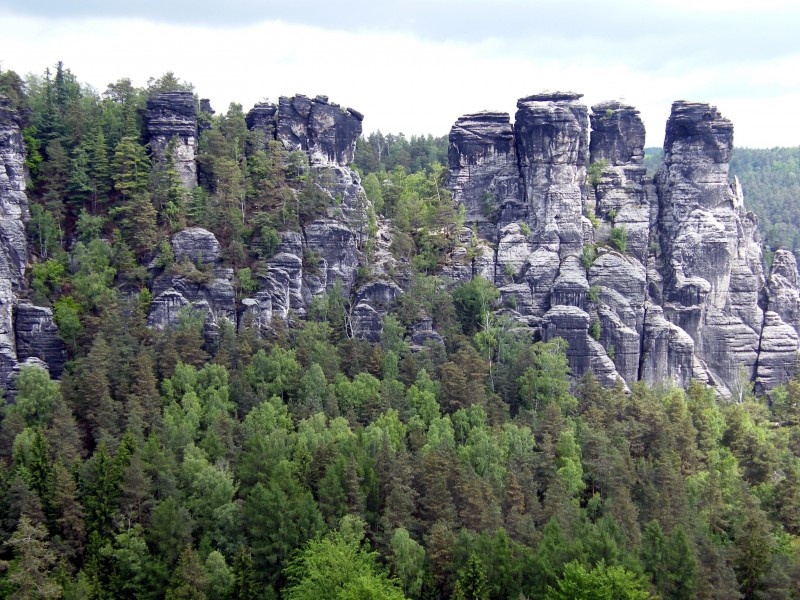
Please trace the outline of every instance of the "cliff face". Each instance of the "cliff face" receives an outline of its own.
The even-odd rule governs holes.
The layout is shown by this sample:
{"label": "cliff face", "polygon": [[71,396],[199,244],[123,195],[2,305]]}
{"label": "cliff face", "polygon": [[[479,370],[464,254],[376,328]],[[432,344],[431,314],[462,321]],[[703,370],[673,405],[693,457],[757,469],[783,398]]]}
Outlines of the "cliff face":
{"label": "cliff face", "polygon": [[554,93],[521,98],[513,126],[506,114],[480,113],[460,117],[450,132],[450,184],[456,202],[464,205],[468,224],[475,224],[481,237],[495,246],[493,267],[484,267],[505,298],[514,297],[515,319],[539,329],[544,340],[559,336],[567,340],[571,366],[576,376],[592,369],[603,382],[671,379],[684,386],[694,377],[712,384],[722,396],[737,396],[752,381],[760,392],[786,380],[798,349],[800,302],[797,290],[797,267],[790,252],[778,252],[768,281],[764,278],[755,216],[745,210],[738,182],[729,182],[728,165],[732,149],[733,125],[709,105],[676,101],[667,125],[664,163],[654,181],[648,181],[643,163],[644,128],[637,110],[618,101],[596,104],[589,115],[576,93]]}
{"label": "cliff face", "polygon": [[64,344],[57,336],[50,309],[33,306],[26,302],[27,291],[24,276],[28,255],[25,224],[29,216],[27,198],[25,192],[25,174],[24,169],[25,151],[17,117],[4,97],[0,97],[0,388],[6,388],[12,383],[11,379],[18,364],[32,358],[44,360],[53,376],[58,377],[62,371],[66,357]]}
{"label": "cliff face", "polygon": [[[448,185],[456,205],[463,206],[466,226],[441,274],[456,282],[484,276],[499,288],[506,312],[517,324],[533,328],[542,339],[565,338],[573,375],[593,371],[605,385],[670,379],[685,387],[693,378],[710,383],[724,396],[737,397],[751,381],[761,393],[787,380],[800,345],[800,279],[792,253],[777,251],[768,277],[763,272],[755,217],[745,209],[739,182],[729,180],[728,165],[733,145],[733,126],[710,105],[676,101],[667,125],[664,163],[654,179],[648,179],[643,164],[644,128],[637,109],[620,102],[604,102],[587,109],[578,93],[556,92],[519,99],[514,124],[506,113],[482,112],[459,117],[450,133]],[[248,128],[292,151],[306,154],[308,179],[326,200],[326,210],[298,231],[282,232],[280,246],[257,274],[257,289],[248,297],[236,300],[233,269],[225,266],[214,234],[195,226],[172,235],[174,258],[199,266],[196,274],[156,273],[148,325],[160,329],[176,322],[180,308],[191,307],[206,314],[206,335],[217,336],[223,321],[269,328],[275,319],[303,318],[314,299],[339,286],[352,308],[346,319],[351,336],[379,340],[383,318],[403,292],[404,268],[391,254],[392,224],[384,219],[375,221],[369,261],[364,253],[369,207],[358,173],[349,168],[361,128],[361,114],[318,97],[297,96],[255,106],[247,116]],[[27,215],[22,138],[14,116],[0,99],[0,384],[7,382],[21,361],[42,359],[55,377],[63,370],[65,354],[49,309],[28,304],[24,273],[28,257],[24,226]],[[150,99],[146,117],[153,155],[164,159],[169,147],[186,188],[197,185],[195,157],[198,124],[192,94],[174,91]],[[412,349],[442,339],[425,317],[411,328]],[[370,276],[359,286],[359,270]]]}
{"label": "cliff face", "polygon": [[[279,140],[289,152],[304,152],[308,159],[309,179],[327,199],[327,212],[319,218],[303,226],[300,232],[281,232],[281,245],[259,274],[257,291],[237,304],[233,287],[233,271],[222,267],[219,255],[219,244],[211,232],[198,228],[191,228],[175,234],[171,241],[177,262],[184,256],[194,263],[200,255],[213,275],[206,281],[197,282],[169,273],[160,274],[153,283],[154,298],[148,320],[150,326],[162,328],[175,322],[182,307],[190,306],[206,314],[206,330],[211,336],[223,318],[241,326],[250,323],[260,327],[268,327],[274,318],[304,317],[312,299],[330,290],[340,281],[344,295],[353,296],[358,268],[364,261],[360,249],[365,233],[367,202],[358,174],[350,168],[361,127],[362,115],[351,109],[345,109],[321,96],[311,99],[304,96],[282,97],[277,104],[259,103],[247,114],[247,127],[262,134],[264,142]],[[386,307],[380,302],[365,297],[358,297],[352,317],[352,332],[362,337],[377,339]]]}
{"label": "cliff face", "polygon": [[161,92],[148,100],[145,118],[151,151],[158,160],[163,160],[166,156],[169,144],[173,139],[172,154],[176,169],[184,186],[190,191],[197,186],[197,168],[195,160],[197,149],[197,140],[198,132],[196,107],[192,92],[188,91]]}

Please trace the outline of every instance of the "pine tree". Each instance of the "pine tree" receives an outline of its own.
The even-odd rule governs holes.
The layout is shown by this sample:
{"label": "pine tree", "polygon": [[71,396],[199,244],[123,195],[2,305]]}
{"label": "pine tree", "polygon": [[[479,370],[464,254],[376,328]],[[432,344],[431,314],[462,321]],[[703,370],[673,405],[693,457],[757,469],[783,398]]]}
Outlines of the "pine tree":
{"label": "pine tree", "polygon": [[69,177],[66,196],[72,205],[75,214],[88,201],[92,199],[94,187],[90,174],[89,159],[85,145],[81,144],[75,148],[70,164]]}
{"label": "pine tree", "polygon": [[115,148],[112,166],[112,177],[115,189],[126,199],[146,191],[150,168],[150,162],[144,147],[132,136],[124,136]]}
{"label": "pine tree", "polygon": [[186,546],[173,573],[169,587],[166,593],[165,600],[206,600],[206,595],[205,591],[208,585],[208,577],[196,553],[191,546]]}
{"label": "pine tree", "polygon": [[252,555],[248,549],[242,546],[239,553],[236,555],[233,568],[234,581],[232,598],[235,600],[256,600],[258,597],[258,589]]}
{"label": "pine tree", "polygon": [[61,597],[62,589],[55,581],[51,573],[55,562],[55,558],[49,548],[46,529],[41,525],[34,526],[27,515],[23,514],[20,518],[18,527],[7,543],[13,549],[15,558],[9,569],[8,580],[13,590],[9,596],[9,600],[19,600],[57,598]]}
{"label": "pine tree", "polygon": [[97,204],[105,204],[109,200],[108,196],[111,190],[111,168],[108,156],[108,149],[105,137],[101,128],[98,128],[90,143],[88,151],[89,157],[89,174],[91,185],[92,212],[96,211]]}
{"label": "pine tree", "polygon": [[56,518],[55,522],[61,534],[65,557],[70,560],[76,560],[81,554],[85,540],[84,511],[82,506],[78,499],[78,488],[74,477],[60,461],[55,464],[52,477],[53,499],[52,504]]}
{"label": "pine tree", "polygon": [[146,254],[152,253],[157,246],[158,233],[157,222],[157,212],[151,201],[149,194],[145,193],[137,193],[130,198],[128,202],[114,211],[115,216],[117,216],[126,242],[139,259]]}
{"label": "pine tree", "polygon": [[470,554],[466,567],[461,572],[457,583],[457,587],[464,600],[489,600],[489,589],[485,572],[481,560],[475,552]]}

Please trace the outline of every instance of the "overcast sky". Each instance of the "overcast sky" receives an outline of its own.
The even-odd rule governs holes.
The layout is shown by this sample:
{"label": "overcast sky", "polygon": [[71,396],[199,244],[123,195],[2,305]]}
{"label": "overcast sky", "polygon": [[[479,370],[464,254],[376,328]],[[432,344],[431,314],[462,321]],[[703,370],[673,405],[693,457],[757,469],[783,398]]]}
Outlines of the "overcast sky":
{"label": "overcast sky", "polygon": [[396,0],[390,2],[351,0],[224,0],[142,0],[119,2],[104,0],[0,0],[0,68],[39,73],[60,59],[82,81],[104,91],[106,84],[128,76],[137,86],[170,70],[193,84],[200,97],[208,97],[219,113],[235,100],[247,109],[260,100],[298,93],[328,95],[331,100],[365,113],[364,131],[446,134],[459,115],[485,109],[514,112],[517,98],[545,90],[570,90],[584,93],[587,104],[620,97],[641,110],[648,132],[647,145],[660,145],[672,101],[682,99],[710,102],[734,122],[738,147],[800,146],[800,3],[795,0],[549,0]]}

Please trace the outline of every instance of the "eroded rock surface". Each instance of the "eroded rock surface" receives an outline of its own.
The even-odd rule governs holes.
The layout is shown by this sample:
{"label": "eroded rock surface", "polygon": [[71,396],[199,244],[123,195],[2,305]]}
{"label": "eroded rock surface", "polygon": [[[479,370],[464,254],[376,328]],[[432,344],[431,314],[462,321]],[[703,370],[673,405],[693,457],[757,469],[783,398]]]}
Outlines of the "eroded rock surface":
{"label": "eroded rock surface", "polygon": [[614,100],[594,105],[589,114],[578,93],[541,93],[519,100],[514,124],[502,113],[477,113],[458,118],[451,131],[449,185],[456,203],[464,206],[467,225],[474,225],[482,238],[496,247],[493,274],[504,304],[514,306],[515,320],[541,329],[542,338],[564,337],[569,343],[568,356],[575,375],[591,369],[608,385],[619,376],[628,384],[640,379],[652,382],[668,379],[685,386],[694,378],[714,385],[721,396],[738,396],[749,381],[761,392],[785,381],[794,366],[800,332],[800,296],[796,262],[790,252],[777,251],[769,279],[765,281],[755,216],[745,209],[739,182],[730,180],[728,164],[733,146],[733,125],[711,105],[677,101],[667,124],[664,163],[654,180],[649,180],[643,165],[645,130],[637,109]]}
{"label": "eroded rock surface", "polygon": [[197,186],[197,166],[195,161],[198,131],[197,120],[197,111],[192,91],[173,91],[160,93],[148,99],[145,119],[148,131],[151,151],[158,160],[165,160],[169,144],[173,141],[173,151],[172,156],[177,171],[184,186],[189,190]]}
{"label": "eroded rock surface", "polygon": [[19,363],[34,357],[46,362],[52,377],[59,377],[63,369],[66,353],[63,341],[58,337],[50,309],[33,306],[21,300],[27,293],[24,275],[28,259],[28,250],[25,232],[25,222],[29,217],[24,168],[25,150],[17,116],[5,97],[0,96],[0,388],[9,386]]}

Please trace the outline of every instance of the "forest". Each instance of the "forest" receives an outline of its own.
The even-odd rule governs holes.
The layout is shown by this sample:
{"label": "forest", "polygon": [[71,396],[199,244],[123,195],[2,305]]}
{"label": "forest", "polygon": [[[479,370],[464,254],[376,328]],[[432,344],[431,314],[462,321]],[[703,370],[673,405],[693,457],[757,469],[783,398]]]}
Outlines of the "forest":
{"label": "forest", "polygon": [[[373,231],[379,218],[391,218],[396,231],[391,251],[408,264],[408,285],[375,344],[351,337],[346,323],[351,299],[337,286],[315,301],[306,319],[275,320],[267,333],[231,324],[207,340],[201,316],[186,309],[176,326],[160,331],[146,327],[152,269],[169,270],[200,281],[209,276],[202,266],[172,258],[168,236],[186,226],[204,226],[219,239],[225,263],[234,270],[238,298],[253,289],[255,276],[280,244],[279,232],[301,229],[328,208],[302,152],[288,152],[276,141],[262,148],[247,127],[242,106],[233,103],[222,115],[201,113],[198,164],[200,186],[190,193],[182,187],[172,160],[155,161],[147,149],[142,117],[147,98],[163,91],[192,88],[169,72],[139,89],[125,78],[94,91],[60,63],[40,76],[0,71],[0,88],[21,116],[29,177],[31,265],[27,274],[33,301],[51,307],[70,358],[59,382],[34,365],[20,369],[13,394],[0,410],[0,597],[15,599],[440,599],[792,599],[800,589],[800,377],[760,398],[746,392],[741,403],[719,403],[710,387],[631,386],[604,390],[590,374],[574,382],[559,338],[546,343],[492,311],[498,289],[480,277],[453,287],[437,275],[461,219],[444,187],[447,138],[373,134],[359,140],[355,158],[370,206],[364,228]],[[796,150],[737,151],[734,167],[767,229],[766,241],[796,246]],[[408,327],[424,312],[445,339],[412,352]]]}

